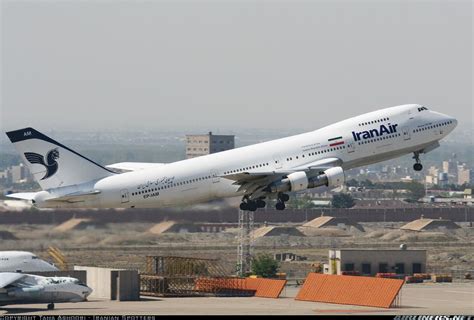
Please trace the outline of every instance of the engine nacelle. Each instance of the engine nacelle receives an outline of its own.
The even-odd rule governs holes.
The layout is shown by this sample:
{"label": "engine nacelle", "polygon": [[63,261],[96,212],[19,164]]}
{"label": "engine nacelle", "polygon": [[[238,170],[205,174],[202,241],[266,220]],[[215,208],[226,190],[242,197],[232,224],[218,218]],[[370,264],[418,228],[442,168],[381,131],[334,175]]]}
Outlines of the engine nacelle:
{"label": "engine nacelle", "polygon": [[273,183],[269,186],[267,190],[273,192],[277,192],[300,191],[305,189],[318,187],[324,185],[330,188],[335,188],[341,186],[345,181],[344,171],[343,171],[342,167],[334,167],[326,170],[322,173],[317,176],[308,177],[306,173],[302,171],[295,172],[290,174],[285,178],[279,181]]}
{"label": "engine nacelle", "polygon": [[326,170],[324,172],[327,178],[327,186],[330,188],[335,188],[341,186],[345,181],[345,177],[343,169],[340,167],[334,167]]}
{"label": "engine nacelle", "polygon": [[305,172],[301,171],[300,171],[289,174],[287,177],[290,183],[291,187],[291,191],[300,191],[308,188],[308,178]]}

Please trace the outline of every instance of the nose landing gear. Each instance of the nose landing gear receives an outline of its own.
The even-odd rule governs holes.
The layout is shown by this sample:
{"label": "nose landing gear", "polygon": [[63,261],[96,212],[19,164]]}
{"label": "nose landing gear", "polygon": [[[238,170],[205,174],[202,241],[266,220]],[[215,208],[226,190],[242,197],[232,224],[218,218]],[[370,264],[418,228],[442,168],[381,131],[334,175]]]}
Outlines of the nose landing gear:
{"label": "nose landing gear", "polygon": [[413,166],[413,169],[416,171],[421,171],[423,168],[422,164],[420,162],[419,156],[419,152],[414,152],[413,160],[414,158],[416,162]]}

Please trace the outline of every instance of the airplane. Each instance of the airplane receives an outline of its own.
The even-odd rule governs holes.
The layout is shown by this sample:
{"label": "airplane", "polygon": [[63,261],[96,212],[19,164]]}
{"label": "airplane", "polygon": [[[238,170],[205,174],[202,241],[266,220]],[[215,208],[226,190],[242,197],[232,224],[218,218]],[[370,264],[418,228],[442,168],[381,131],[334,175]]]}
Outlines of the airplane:
{"label": "airplane", "polygon": [[92,289],[76,278],[66,277],[47,277],[29,274],[5,272],[0,274],[0,305],[23,304],[47,303],[47,309],[51,311],[55,307],[54,303],[67,302],[78,302],[85,301],[92,292]]}
{"label": "airplane", "polygon": [[276,210],[283,210],[291,192],[324,186],[334,189],[344,184],[346,170],[391,159],[413,153],[414,171],[422,170],[420,155],[431,151],[439,146],[439,141],[448,135],[457,125],[457,120],[447,115],[433,111],[419,104],[407,104],[371,112],[347,119],[310,132],[190,159],[169,163],[143,163],[125,162],[102,166],[32,128],[26,128],[6,133],[29,168],[43,190],[31,193],[15,193],[7,196],[31,201],[38,208],[136,208],[165,207],[191,204],[229,197],[242,196],[241,210],[253,211],[266,206],[265,199],[276,199]]}
{"label": "airplane", "polygon": [[33,272],[54,271],[58,271],[58,268],[51,264],[39,258],[31,252],[21,251],[0,251],[0,272]]}

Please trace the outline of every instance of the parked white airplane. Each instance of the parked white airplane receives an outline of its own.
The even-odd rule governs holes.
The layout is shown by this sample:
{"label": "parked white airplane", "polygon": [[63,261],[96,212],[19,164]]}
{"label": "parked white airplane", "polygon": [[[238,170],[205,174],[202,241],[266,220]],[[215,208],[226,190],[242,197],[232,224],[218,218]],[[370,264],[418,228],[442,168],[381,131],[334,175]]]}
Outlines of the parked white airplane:
{"label": "parked white airplane", "polygon": [[19,251],[0,251],[0,272],[32,272],[55,271],[59,270],[53,265],[39,258],[31,252]]}
{"label": "parked white airplane", "polygon": [[[344,184],[344,172],[349,169],[382,161],[413,153],[415,161],[414,170],[422,170],[419,155],[439,147],[439,141],[456,128],[457,122],[453,117],[432,111],[421,105],[411,104],[382,109],[342,121],[311,132],[190,159],[164,164],[136,163],[120,163],[103,167],[35,130],[31,127],[6,133],[19,152],[43,190],[35,193],[16,193],[9,196],[33,201],[37,207],[127,208],[174,206],[239,195],[243,196],[241,209],[253,211],[265,205],[264,198],[277,197],[276,209],[283,210],[289,197],[285,192],[298,191],[324,185],[334,188]],[[129,170],[119,174],[114,169]]]}
{"label": "parked white airplane", "polygon": [[75,278],[67,277],[46,277],[28,274],[3,272],[5,273],[0,273],[0,305],[23,304],[46,303],[49,310],[54,309],[54,303],[65,302],[78,302],[85,301],[92,291],[89,287]]}

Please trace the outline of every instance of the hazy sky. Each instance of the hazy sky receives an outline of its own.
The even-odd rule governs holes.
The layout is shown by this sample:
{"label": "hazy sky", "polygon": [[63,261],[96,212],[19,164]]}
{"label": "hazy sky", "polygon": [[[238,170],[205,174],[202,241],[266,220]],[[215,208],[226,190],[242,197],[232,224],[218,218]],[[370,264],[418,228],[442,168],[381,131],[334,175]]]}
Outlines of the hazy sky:
{"label": "hazy sky", "polygon": [[466,124],[473,123],[473,62],[472,1],[219,1],[2,1],[1,9],[1,122],[3,131],[31,125],[41,130],[83,130],[185,128],[219,129],[272,128],[295,128],[310,129],[378,108],[407,103],[420,103],[456,117]]}

